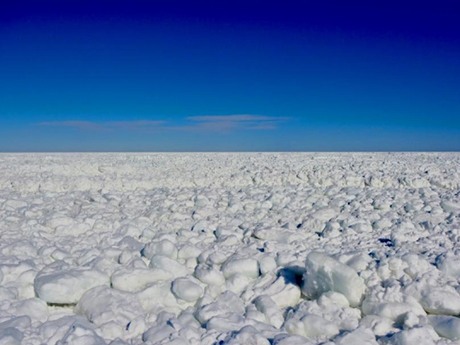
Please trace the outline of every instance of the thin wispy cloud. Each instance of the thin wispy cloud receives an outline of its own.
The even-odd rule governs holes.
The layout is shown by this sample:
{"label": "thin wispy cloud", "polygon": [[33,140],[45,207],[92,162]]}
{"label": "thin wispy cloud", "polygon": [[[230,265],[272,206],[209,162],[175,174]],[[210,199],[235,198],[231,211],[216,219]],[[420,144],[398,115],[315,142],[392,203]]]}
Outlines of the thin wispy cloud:
{"label": "thin wispy cloud", "polygon": [[158,128],[164,126],[166,123],[166,121],[160,120],[139,120],[137,121],[118,121],[108,122],[107,125],[114,128],[119,128],[124,129],[122,128],[131,129],[139,129]]}
{"label": "thin wispy cloud", "polygon": [[99,124],[95,122],[87,121],[71,120],[69,121],[46,121],[37,123],[37,125],[41,126],[52,127],[65,127],[78,129],[83,130],[95,130],[100,129],[100,124]]}
{"label": "thin wispy cloud", "polygon": [[258,115],[242,114],[237,115],[212,115],[192,116],[188,117],[189,120],[194,121],[218,121],[220,122],[225,121],[246,122],[259,121],[257,122],[283,120],[287,118],[281,117],[274,117]]}
{"label": "thin wispy cloud", "polygon": [[63,127],[72,128],[80,130],[115,130],[119,129],[124,130],[149,130],[161,128],[165,123],[165,121],[159,120],[144,120],[122,121],[107,121],[103,122],[89,121],[83,121],[73,120],[71,121],[47,121],[38,123],[36,124],[40,126],[53,127]]}
{"label": "thin wispy cloud", "polygon": [[280,123],[287,121],[288,117],[275,117],[258,115],[244,114],[238,114],[234,115],[213,115],[193,116],[186,118],[194,124],[190,127],[196,129],[222,131],[227,131],[235,129],[252,130],[269,130],[276,129]]}
{"label": "thin wispy cloud", "polygon": [[185,123],[180,121],[176,122],[160,120],[138,120],[116,121],[107,121],[103,122],[93,121],[69,120],[65,121],[48,121],[37,123],[38,126],[53,127],[63,127],[86,131],[102,131],[121,130],[138,131],[161,130],[192,131],[217,132],[227,132],[237,130],[271,130],[275,129],[282,123],[287,121],[288,117],[275,117],[259,115],[243,114],[236,114],[234,115],[213,115],[191,116],[185,118]]}

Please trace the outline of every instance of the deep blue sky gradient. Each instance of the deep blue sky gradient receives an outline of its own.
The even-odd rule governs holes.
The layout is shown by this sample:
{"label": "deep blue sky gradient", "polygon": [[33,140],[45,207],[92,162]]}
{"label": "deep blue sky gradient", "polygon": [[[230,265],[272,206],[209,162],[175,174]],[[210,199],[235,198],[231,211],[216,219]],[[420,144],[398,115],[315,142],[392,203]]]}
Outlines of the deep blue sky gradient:
{"label": "deep blue sky gradient", "polygon": [[285,1],[275,3],[248,1],[45,1],[2,2],[0,13],[0,151],[319,151],[460,150],[460,5],[455,1],[408,2]]}

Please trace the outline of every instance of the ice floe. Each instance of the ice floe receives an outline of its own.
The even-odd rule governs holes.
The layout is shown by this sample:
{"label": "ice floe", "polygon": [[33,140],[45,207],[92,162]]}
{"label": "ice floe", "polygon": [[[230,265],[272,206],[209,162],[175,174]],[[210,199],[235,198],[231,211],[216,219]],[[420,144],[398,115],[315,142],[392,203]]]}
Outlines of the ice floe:
{"label": "ice floe", "polygon": [[0,154],[0,344],[139,345],[143,344],[204,345],[311,345],[315,344],[334,345],[448,345],[460,343],[460,155],[456,153],[359,153],[143,154],[77,154]]}

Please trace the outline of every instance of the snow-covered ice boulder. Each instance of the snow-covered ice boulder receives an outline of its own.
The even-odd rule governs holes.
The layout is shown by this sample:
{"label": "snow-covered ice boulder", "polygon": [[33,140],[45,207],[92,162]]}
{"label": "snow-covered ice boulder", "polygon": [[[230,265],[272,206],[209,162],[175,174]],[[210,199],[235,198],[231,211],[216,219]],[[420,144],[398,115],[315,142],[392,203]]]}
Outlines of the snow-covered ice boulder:
{"label": "snow-covered ice boulder", "polygon": [[227,278],[226,283],[226,289],[233,292],[237,294],[239,294],[246,290],[253,280],[253,279],[247,276],[248,275],[244,275],[237,273],[236,273]]}
{"label": "snow-covered ice boulder", "polygon": [[[23,344],[24,337],[26,332],[31,328],[32,324],[31,319],[27,316],[15,316],[8,320],[0,322],[0,345],[18,345]],[[5,315],[2,315],[1,319],[3,320]]]}
{"label": "snow-covered ice boulder", "polygon": [[17,316],[27,316],[35,324],[40,323],[45,320],[49,317],[49,309],[46,302],[38,298],[31,298],[29,299],[16,301],[9,306],[9,312]]}
{"label": "snow-covered ice boulder", "polygon": [[196,316],[197,320],[202,324],[206,324],[210,319],[216,316],[222,315],[231,314],[243,315],[245,308],[243,301],[235,294],[229,291],[226,291],[220,295],[211,303],[205,305],[198,310],[197,309]]}
{"label": "snow-covered ice boulder", "polygon": [[325,319],[319,316],[312,314],[307,314],[299,320],[295,319],[292,319],[286,322],[285,326],[284,326],[289,333],[303,336],[307,338],[311,338],[319,340],[324,340],[332,337],[340,333],[340,331],[336,324]]}
{"label": "snow-covered ice boulder", "polygon": [[265,295],[270,296],[271,300],[280,308],[292,307],[296,306],[299,302],[301,297],[301,292],[300,287],[292,282],[286,280],[286,278],[282,276],[277,277],[274,275],[270,276],[266,275],[267,282],[260,282],[256,287],[254,291],[255,295]]}
{"label": "snow-covered ice boulder", "polygon": [[240,274],[249,278],[255,279],[260,275],[258,261],[255,259],[250,258],[246,258],[230,257],[222,266],[222,272],[227,279],[236,274]]}
{"label": "snow-covered ice boulder", "polygon": [[172,291],[174,295],[178,298],[188,302],[193,302],[197,300],[201,297],[203,293],[203,289],[198,283],[194,281],[190,278],[178,278],[172,282]]}
{"label": "snow-covered ice boulder", "polygon": [[334,343],[337,345],[378,345],[376,338],[372,330],[365,328],[359,327],[357,329],[339,336],[334,339]]}
{"label": "snow-covered ice boulder", "polygon": [[253,344],[256,345],[269,345],[272,343],[268,339],[261,335],[259,331],[254,327],[250,326],[246,326],[242,328],[237,332],[231,332],[228,337],[227,337],[222,341],[227,345]]}
{"label": "snow-covered ice boulder", "polygon": [[[40,344],[57,344],[64,343],[62,344],[95,345],[101,345],[105,344],[102,338],[95,333],[95,325],[91,324],[86,318],[78,315],[68,315],[54,319],[45,321],[38,329],[38,332],[42,341]],[[66,342],[62,342],[65,338]]]}
{"label": "snow-covered ice boulder", "polygon": [[458,279],[460,278],[460,256],[455,255],[451,252],[447,252],[437,258],[436,262],[438,269],[448,276],[453,278]]}
{"label": "snow-covered ice boulder", "polygon": [[121,337],[125,338],[141,334],[145,329],[145,325],[138,319],[143,313],[143,309],[136,295],[112,289],[106,286],[98,286],[88,291],[82,296],[75,309],[78,314],[83,315],[92,323],[100,327],[106,338],[114,339],[117,337]]}
{"label": "snow-covered ice boulder", "polygon": [[38,273],[34,282],[34,288],[37,296],[48,303],[57,304],[74,304],[78,302],[83,294],[88,290],[99,285],[110,286],[110,278],[105,274],[96,270],[80,268],[75,268],[49,273]]}
{"label": "snow-covered ice boulder", "polygon": [[145,311],[149,312],[156,309],[163,309],[173,311],[175,312],[181,309],[178,305],[177,300],[175,296],[171,290],[171,283],[168,281],[160,281],[150,285],[142,291],[137,293],[138,298],[142,306]]}
{"label": "snow-covered ice boulder", "polygon": [[178,277],[185,276],[189,273],[187,267],[186,267],[175,260],[166,256],[160,255],[155,255],[151,258],[149,266],[152,268],[156,268],[161,269],[164,271],[170,272],[174,277]]}
{"label": "snow-covered ice boulder", "polygon": [[121,269],[113,273],[111,279],[112,287],[120,290],[132,292],[137,292],[145,289],[148,285],[158,281],[164,281],[173,279],[173,274],[168,271],[162,269],[156,268],[151,269],[141,268],[134,268],[132,269]]}
{"label": "snow-covered ice boulder", "polygon": [[143,342],[150,344],[162,344],[162,340],[167,340],[170,344],[172,343],[171,339],[177,332],[172,325],[168,324],[162,324],[153,326],[143,333],[142,338]]}
{"label": "snow-covered ice boulder", "polygon": [[361,303],[366,287],[362,278],[350,267],[322,253],[316,252],[312,252],[307,256],[306,263],[306,271],[304,275],[304,283],[302,287],[302,291],[308,298],[317,298],[323,293],[329,291],[334,291],[339,292],[347,298],[351,306],[356,307]]}
{"label": "snow-covered ice boulder", "polygon": [[245,319],[242,315],[235,313],[227,313],[211,317],[206,323],[206,329],[209,331],[215,331],[223,333],[225,332],[229,332],[240,329],[245,326]]}
{"label": "snow-covered ice boulder", "polygon": [[446,200],[441,203],[441,207],[445,210],[445,212],[457,213],[456,214],[460,213],[460,202],[455,202]]}
{"label": "snow-covered ice boulder", "polygon": [[209,265],[205,264],[200,264],[195,267],[194,276],[198,279],[203,283],[205,284],[217,286],[221,286],[225,284],[225,278],[221,271],[218,270]]}
{"label": "snow-covered ice boulder", "polygon": [[323,294],[316,300],[302,300],[294,309],[288,310],[285,316],[286,320],[285,327],[288,332],[310,338],[320,340],[325,340],[345,331],[350,331],[354,330],[358,327],[361,316],[360,310],[356,308],[351,308],[346,297],[340,293],[331,291]]}
{"label": "snow-covered ice boulder", "polygon": [[12,327],[8,328],[6,328],[1,331],[0,338],[0,344],[3,345],[21,345],[24,337],[23,333],[17,329]]}
{"label": "snow-covered ice boulder", "polygon": [[280,308],[269,296],[265,295],[261,295],[254,300],[254,303],[258,311],[264,314],[267,322],[271,324],[276,328],[280,328],[284,322],[284,318]]}
{"label": "snow-covered ice boulder", "polygon": [[276,270],[277,266],[277,264],[275,258],[271,256],[267,255],[262,257],[258,260],[259,264],[259,268],[260,272],[262,275],[267,274]]}
{"label": "snow-covered ice boulder", "polygon": [[149,243],[142,249],[141,253],[145,258],[151,259],[155,255],[160,255],[168,257],[173,259],[177,258],[178,251],[175,245],[171,241],[167,239],[162,240]]}
{"label": "snow-covered ice boulder", "polygon": [[263,228],[254,230],[253,236],[261,240],[265,240],[277,242],[282,243],[290,243],[296,240],[301,240],[304,236],[304,234],[294,232],[289,230],[277,228]]}
{"label": "snow-covered ice boulder", "polygon": [[62,338],[58,343],[66,344],[81,345],[106,345],[106,341],[102,337],[97,334],[95,330],[91,325],[81,324],[75,322],[68,330]]}
{"label": "snow-covered ice boulder", "polygon": [[444,286],[442,287],[426,287],[422,292],[420,303],[427,312],[432,314],[447,315],[460,315],[460,295],[453,287],[449,286]]}
{"label": "snow-covered ice boulder", "polygon": [[435,345],[439,338],[432,328],[421,326],[423,327],[416,327],[411,329],[405,330],[398,332],[391,336],[383,342],[384,344],[395,345]]}
{"label": "snow-covered ice boulder", "polygon": [[372,331],[374,335],[381,337],[391,333],[395,333],[396,329],[392,320],[382,317],[375,315],[365,315],[360,321],[360,326],[364,327]]}
{"label": "snow-covered ice boulder", "polygon": [[431,315],[428,317],[431,324],[437,333],[441,336],[449,339],[455,341],[460,341],[460,319],[459,317],[440,315]]}
{"label": "snow-covered ice boulder", "polygon": [[362,310],[365,315],[374,315],[386,318],[396,323],[402,323],[404,318],[408,313],[412,313],[416,315],[426,315],[422,308],[416,305],[403,302],[386,302],[382,301],[376,302],[365,299],[362,305]]}

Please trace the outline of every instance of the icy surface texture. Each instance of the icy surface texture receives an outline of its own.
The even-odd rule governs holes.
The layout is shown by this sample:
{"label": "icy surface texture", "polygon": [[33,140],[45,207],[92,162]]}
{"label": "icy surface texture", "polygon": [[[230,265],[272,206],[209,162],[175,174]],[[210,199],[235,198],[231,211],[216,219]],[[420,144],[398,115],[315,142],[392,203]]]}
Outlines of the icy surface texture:
{"label": "icy surface texture", "polygon": [[460,153],[277,154],[127,154],[0,154],[0,344],[39,345],[43,344],[112,345],[169,344],[182,345],[209,344],[303,345],[308,344],[346,345],[361,344],[460,344]]}

